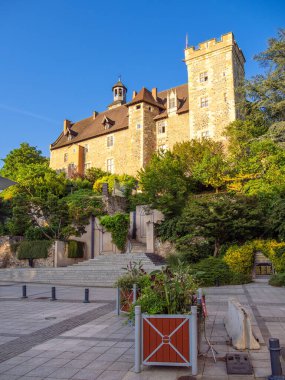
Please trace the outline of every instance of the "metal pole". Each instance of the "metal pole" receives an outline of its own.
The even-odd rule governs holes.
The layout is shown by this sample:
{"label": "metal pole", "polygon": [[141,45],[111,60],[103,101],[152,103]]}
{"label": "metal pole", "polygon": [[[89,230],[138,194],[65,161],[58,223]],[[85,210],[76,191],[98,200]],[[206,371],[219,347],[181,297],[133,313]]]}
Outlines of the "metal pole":
{"label": "metal pole", "polygon": [[24,285],[22,287],[22,297],[23,299],[28,298],[27,295],[27,287],[28,286]]}
{"label": "metal pole", "polygon": [[197,339],[197,306],[192,306],[191,309],[191,321],[190,336],[191,354],[192,374],[194,376],[198,374],[198,353],[197,346],[198,342]]}
{"label": "metal pole", "polygon": [[85,290],[85,297],[83,303],[90,303],[89,298],[89,290],[87,287]]}
{"label": "metal pole", "polygon": [[268,379],[274,379],[274,376],[278,376],[282,375],[282,369],[280,361],[280,350],[281,352],[280,346],[279,339],[275,338],[270,338],[269,341],[269,346],[270,356],[271,362],[272,376],[268,377]]}
{"label": "metal pole", "polygon": [[198,300],[202,300],[202,294],[203,296],[202,288],[199,288],[198,291]]}
{"label": "metal pole", "polygon": [[137,284],[133,284],[133,303],[135,303],[137,299]]}
{"label": "metal pole", "polygon": [[55,301],[56,299],[56,289],[57,288],[53,287],[51,289],[51,297],[50,301]]}
{"label": "metal pole", "polygon": [[120,313],[120,289],[121,288],[117,287],[117,292],[116,307],[117,314],[119,317]]}
{"label": "metal pole", "polygon": [[141,306],[135,306],[135,373],[140,373],[141,371]]}

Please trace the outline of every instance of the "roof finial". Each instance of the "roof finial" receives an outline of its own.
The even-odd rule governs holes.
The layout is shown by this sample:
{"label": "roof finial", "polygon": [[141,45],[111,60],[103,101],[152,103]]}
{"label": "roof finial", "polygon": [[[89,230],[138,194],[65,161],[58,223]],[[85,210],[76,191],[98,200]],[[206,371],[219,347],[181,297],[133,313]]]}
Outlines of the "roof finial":
{"label": "roof finial", "polygon": [[119,74],[118,77],[118,81],[121,82],[121,74]]}
{"label": "roof finial", "polygon": [[188,47],[188,33],[186,33],[186,50]]}

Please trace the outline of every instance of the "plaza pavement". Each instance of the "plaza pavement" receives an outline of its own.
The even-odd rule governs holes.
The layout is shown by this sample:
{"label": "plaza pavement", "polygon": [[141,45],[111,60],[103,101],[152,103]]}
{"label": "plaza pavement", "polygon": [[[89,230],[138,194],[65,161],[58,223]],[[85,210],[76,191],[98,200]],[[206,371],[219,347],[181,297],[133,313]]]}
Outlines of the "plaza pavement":
{"label": "plaza pavement", "polygon": [[[51,289],[49,285],[27,284],[28,299],[21,299],[21,284],[0,282],[0,380],[39,380],[43,379],[106,380],[174,380],[184,375],[191,375],[191,370],[186,368],[145,367],[140,375],[133,372],[134,356],[134,328],[128,324],[124,316],[117,317],[115,313],[115,288],[90,288],[90,304],[83,304],[84,288],[57,286],[57,301],[50,301]],[[274,288],[267,285],[266,280],[243,286],[231,286],[206,289],[207,305],[209,316],[206,323],[206,334],[217,351],[217,364],[213,359],[210,352],[206,354],[207,346],[203,337],[202,354],[199,358],[199,374],[196,379],[226,380],[238,379],[247,380],[256,378],[265,379],[271,374],[268,350],[266,346],[269,337],[279,337],[281,345],[285,346],[285,288]],[[237,298],[243,305],[247,306],[252,314],[255,333],[261,344],[261,349],[249,353],[254,369],[254,375],[226,375],[225,353],[236,351],[230,345],[223,323],[227,308],[227,300],[232,297]]]}

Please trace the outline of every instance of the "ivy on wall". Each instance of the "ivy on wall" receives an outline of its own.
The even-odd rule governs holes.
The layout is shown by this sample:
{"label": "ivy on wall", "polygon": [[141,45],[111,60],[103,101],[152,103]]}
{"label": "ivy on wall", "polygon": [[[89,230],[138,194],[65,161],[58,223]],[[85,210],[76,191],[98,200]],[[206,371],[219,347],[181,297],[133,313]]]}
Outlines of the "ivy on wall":
{"label": "ivy on wall", "polygon": [[84,243],[82,242],[77,241],[73,240],[69,240],[68,243],[68,258],[83,258],[84,256]]}
{"label": "ivy on wall", "polygon": [[129,216],[128,214],[120,213],[116,213],[116,214],[111,216],[109,215],[103,216],[100,218],[100,222],[103,227],[109,232],[110,232],[112,237],[112,241],[120,251],[124,251],[126,245],[129,227]]}

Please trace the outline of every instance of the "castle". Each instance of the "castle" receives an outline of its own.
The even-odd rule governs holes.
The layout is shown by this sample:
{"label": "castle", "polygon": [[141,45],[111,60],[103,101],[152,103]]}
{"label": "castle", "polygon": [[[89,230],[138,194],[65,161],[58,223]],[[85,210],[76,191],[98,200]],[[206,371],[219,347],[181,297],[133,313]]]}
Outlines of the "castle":
{"label": "castle", "polygon": [[56,170],[64,170],[69,176],[76,172],[82,175],[88,168],[96,167],[111,173],[136,175],[138,170],[146,166],[154,152],[161,150],[171,149],[175,143],[198,138],[212,138],[216,140],[224,140],[223,133],[224,128],[238,117],[237,104],[240,96],[237,89],[244,77],[244,67],[245,59],[231,32],[222,36],[220,40],[212,39],[199,44],[198,48],[185,46],[185,59],[188,75],[188,82],[184,84],[159,92],[154,88],[150,91],[143,87],[139,92],[133,91],[131,102],[126,100],[127,89],[120,79],[113,87],[113,101],[106,111],[100,113],[94,112],[92,116],[74,123],[68,120],[64,120],[63,131],[58,138],[50,147],[50,167]]}

